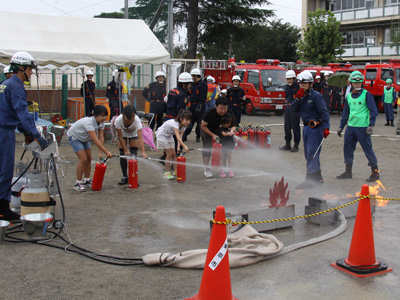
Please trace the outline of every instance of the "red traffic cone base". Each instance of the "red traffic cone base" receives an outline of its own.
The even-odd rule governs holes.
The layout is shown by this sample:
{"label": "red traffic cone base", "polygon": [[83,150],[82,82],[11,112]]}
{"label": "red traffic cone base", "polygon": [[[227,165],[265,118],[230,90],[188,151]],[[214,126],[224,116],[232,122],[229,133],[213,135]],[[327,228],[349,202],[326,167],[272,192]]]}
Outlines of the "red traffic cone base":
{"label": "red traffic cone base", "polygon": [[[386,273],[392,271],[387,265],[376,260],[375,255],[373,232],[373,228],[370,203],[370,198],[362,198],[359,202],[350,249],[349,256],[345,259],[341,259],[331,264],[331,266],[357,277],[367,277]],[[363,185],[361,191],[360,196],[369,196],[369,185]]]}
{"label": "red traffic cone base", "polygon": [[[205,264],[201,283],[199,293],[193,297],[186,299],[187,300],[238,300],[232,295],[231,286],[227,238],[226,224],[214,224],[211,234],[210,241]],[[215,221],[221,222],[225,222],[225,210],[223,206],[218,206],[216,210]]]}

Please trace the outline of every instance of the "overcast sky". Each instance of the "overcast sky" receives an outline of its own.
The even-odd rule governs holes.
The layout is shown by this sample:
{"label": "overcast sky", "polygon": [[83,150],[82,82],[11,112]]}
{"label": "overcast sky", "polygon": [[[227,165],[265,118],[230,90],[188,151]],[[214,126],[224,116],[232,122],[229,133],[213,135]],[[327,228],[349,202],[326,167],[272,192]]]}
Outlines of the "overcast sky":
{"label": "overcast sky", "polygon": [[[124,5],[124,0],[0,0],[1,10],[6,11],[14,11],[47,14],[66,16],[85,17],[92,17],[101,13],[102,12],[112,12],[119,11]],[[268,8],[270,9],[274,9],[277,17],[283,20],[284,23],[289,22],[299,27],[301,26],[301,0],[287,0],[283,1],[279,0],[270,0],[271,4]],[[134,0],[129,0],[129,5],[133,6],[135,2]],[[174,40],[177,40],[178,41],[180,37],[175,37]]]}

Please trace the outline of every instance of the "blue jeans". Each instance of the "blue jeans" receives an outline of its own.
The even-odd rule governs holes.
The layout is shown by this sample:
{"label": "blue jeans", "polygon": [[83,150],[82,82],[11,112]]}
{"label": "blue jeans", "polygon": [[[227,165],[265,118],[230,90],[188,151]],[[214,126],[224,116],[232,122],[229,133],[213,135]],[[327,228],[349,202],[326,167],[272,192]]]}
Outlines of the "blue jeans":
{"label": "blue jeans", "polygon": [[82,142],[78,140],[73,140],[72,137],[68,137],[68,140],[73,149],[75,153],[81,150],[91,149],[90,142]]}
{"label": "blue jeans", "polygon": [[320,157],[321,147],[318,151],[314,159],[313,157],[317,150],[323,138],[322,130],[323,131],[322,127],[312,128],[308,126],[304,126],[303,130],[303,134],[304,152],[307,163],[307,173],[315,173],[321,169],[320,164]]}

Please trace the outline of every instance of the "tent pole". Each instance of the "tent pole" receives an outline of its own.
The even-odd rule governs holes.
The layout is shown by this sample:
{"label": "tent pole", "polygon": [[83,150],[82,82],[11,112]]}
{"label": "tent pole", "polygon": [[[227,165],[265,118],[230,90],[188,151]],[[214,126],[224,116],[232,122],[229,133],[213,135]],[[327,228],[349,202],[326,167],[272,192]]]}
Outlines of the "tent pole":
{"label": "tent pole", "polygon": [[82,78],[83,82],[82,84],[83,100],[83,104],[84,116],[82,117],[86,117],[87,113],[86,111],[85,98],[85,86],[84,75],[85,77],[84,72],[84,68],[81,68],[82,74]]}
{"label": "tent pole", "polygon": [[39,71],[40,70],[36,69],[37,84],[38,98],[39,106],[39,110],[38,114],[41,119],[41,100],[40,93],[39,78]]}

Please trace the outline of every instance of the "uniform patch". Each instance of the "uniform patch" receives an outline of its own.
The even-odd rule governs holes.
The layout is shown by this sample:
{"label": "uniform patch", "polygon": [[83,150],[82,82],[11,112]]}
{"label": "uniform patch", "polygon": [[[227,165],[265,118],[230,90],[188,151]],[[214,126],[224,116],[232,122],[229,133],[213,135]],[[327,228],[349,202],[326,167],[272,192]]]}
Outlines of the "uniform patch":
{"label": "uniform patch", "polygon": [[4,93],[4,89],[5,90],[7,86],[5,85],[0,85],[0,93]]}

